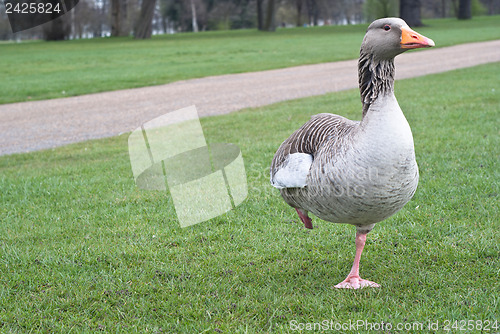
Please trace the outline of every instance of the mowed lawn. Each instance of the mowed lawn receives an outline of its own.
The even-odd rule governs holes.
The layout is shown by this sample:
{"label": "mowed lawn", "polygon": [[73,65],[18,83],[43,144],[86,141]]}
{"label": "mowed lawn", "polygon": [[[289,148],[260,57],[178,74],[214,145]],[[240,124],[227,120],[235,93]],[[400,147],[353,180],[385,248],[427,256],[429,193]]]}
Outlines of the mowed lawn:
{"label": "mowed lawn", "polygon": [[[0,44],[0,66],[2,73],[0,84],[0,103],[5,103],[63,97],[105,91],[162,84],[180,80],[213,75],[254,71],[358,58],[359,49],[367,24],[349,26],[332,26],[308,28],[279,29],[274,33],[259,32],[252,30],[192,33],[158,36],[150,40],[140,41],[128,38],[80,40],[60,42],[31,42]],[[425,26],[416,30],[433,39],[438,47],[462,43],[500,39],[500,16],[487,16],[465,21],[453,19],[425,20]]]}
{"label": "mowed lawn", "polygon": [[466,332],[498,333],[500,307],[499,258],[499,147],[500,63],[396,82],[396,94],[413,130],[421,179],[416,195],[398,214],[377,225],[369,235],[361,263],[361,276],[381,283],[381,289],[339,290],[331,288],[348,274],[354,255],[354,227],[329,223],[313,218],[314,230],[305,229],[293,210],[285,204],[268,180],[268,169],[275,150],[283,140],[313,114],[329,111],[359,120],[361,106],[357,90],[292,101],[201,120],[208,142],[225,142],[237,144],[243,152],[249,188],[248,198],[236,209],[215,219],[183,229],[179,228],[171,198],[166,192],[138,190],[134,184],[127,149],[127,134],[118,137],[81,143],[46,151],[0,157],[0,332],[51,332],[232,333],[287,333],[301,327],[300,323],[320,323],[331,328],[346,326],[342,332],[365,332],[389,322],[394,329],[384,333]]}

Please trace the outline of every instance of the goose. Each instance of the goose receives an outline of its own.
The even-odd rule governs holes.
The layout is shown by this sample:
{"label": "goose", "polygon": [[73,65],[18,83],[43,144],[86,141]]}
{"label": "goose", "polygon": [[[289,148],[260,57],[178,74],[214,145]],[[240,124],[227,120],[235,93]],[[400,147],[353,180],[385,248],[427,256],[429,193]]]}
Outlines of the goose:
{"label": "goose", "polygon": [[395,214],[410,200],[416,191],[419,175],[411,129],[394,95],[394,57],[408,50],[435,46],[432,40],[414,31],[401,18],[385,18],[376,20],[369,25],[361,45],[358,64],[359,86],[362,104],[362,121],[353,121],[338,115],[324,113],[315,115],[281,144],[274,156],[270,170],[271,185],[279,189],[285,202],[294,208],[306,228],[313,228],[308,212],[328,222],[350,224],[356,226],[355,247],[355,256],[352,268],[346,279],[334,287],[355,289],[367,287],[380,287],[378,283],[360,278],[359,265],[367,234],[374,228],[375,224]]}

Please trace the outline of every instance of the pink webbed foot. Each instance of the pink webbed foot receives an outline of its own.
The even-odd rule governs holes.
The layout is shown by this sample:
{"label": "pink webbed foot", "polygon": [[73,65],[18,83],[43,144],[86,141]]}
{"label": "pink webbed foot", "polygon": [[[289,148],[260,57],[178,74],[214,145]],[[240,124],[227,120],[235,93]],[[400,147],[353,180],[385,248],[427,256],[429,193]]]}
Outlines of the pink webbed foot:
{"label": "pink webbed foot", "polygon": [[374,282],[360,278],[359,276],[348,276],[344,281],[334,286],[336,288],[356,289],[368,287],[380,287],[380,285]]}
{"label": "pink webbed foot", "polygon": [[335,288],[340,288],[357,289],[367,287],[380,287],[380,285],[374,282],[368,280],[362,279],[359,275],[359,265],[362,252],[365,244],[367,232],[361,231],[362,232],[357,231],[355,245],[356,243],[356,253],[352,268],[346,279],[342,282],[336,285],[335,284]]}
{"label": "pink webbed foot", "polygon": [[303,212],[302,210],[296,208],[296,210],[301,220],[304,224],[305,228],[312,229],[313,229],[312,221],[310,217],[308,215],[307,211]]}

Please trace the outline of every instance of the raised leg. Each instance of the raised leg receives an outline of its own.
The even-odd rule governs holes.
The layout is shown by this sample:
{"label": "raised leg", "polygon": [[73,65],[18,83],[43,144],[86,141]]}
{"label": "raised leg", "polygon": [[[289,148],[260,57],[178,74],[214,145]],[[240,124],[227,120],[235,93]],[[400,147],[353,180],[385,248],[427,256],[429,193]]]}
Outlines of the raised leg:
{"label": "raised leg", "polygon": [[305,227],[309,229],[313,229],[312,221],[310,217],[308,215],[307,211],[303,211],[300,209],[295,208],[301,220],[304,224]]}
{"label": "raised leg", "polygon": [[362,252],[366,241],[366,237],[367,233],[363,233],[357,232],[355,242],[356,248],[356,252],[354,262],[351,270],[349,274],[345,280],[339,284],[335,285],[335,288],[342,288],[357,289],[365,287],[381,287],[377,283],[363,279],[359,275],[359,265]]}

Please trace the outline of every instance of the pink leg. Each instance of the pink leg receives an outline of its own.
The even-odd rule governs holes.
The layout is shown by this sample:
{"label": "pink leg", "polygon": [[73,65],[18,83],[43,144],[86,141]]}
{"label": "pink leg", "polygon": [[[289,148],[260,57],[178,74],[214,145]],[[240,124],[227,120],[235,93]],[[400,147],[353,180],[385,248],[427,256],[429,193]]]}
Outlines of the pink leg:
{"label": "pink leg", "polygon": [[344,288],[357,289],[365,287],[381,287],[376,283],[363,279],[359,275],[359,264],[362,252],[365,244],[366,238],[367,233],[363,233],[357,232],[356,235],[355,246],[356,244],[356,252],[354,262],[351,270],[346,279],[342,282],[336,285],[335,284],[335,288]]}
{"label": "pink leg", "polygon": [[304,224],[306,228],[311,229],[313,229],[312,221],[310,217],[308,215],[306,210],[306,212],[302,212],[302,210],[298,209],[296,209],[297,212],[301,220]]}

